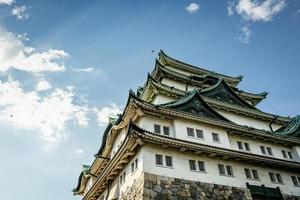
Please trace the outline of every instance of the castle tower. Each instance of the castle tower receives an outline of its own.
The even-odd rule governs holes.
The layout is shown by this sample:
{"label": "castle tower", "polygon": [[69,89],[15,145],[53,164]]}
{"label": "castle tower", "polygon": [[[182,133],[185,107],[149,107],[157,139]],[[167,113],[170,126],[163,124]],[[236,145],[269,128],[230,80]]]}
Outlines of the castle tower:
{"label": "castle tower", "polygon": [[126,200],[159,199],[239,199],[252,200],[267,199],[271,200],[290,199],[300,199],[300,115],[293,118],[280,116],[259,110],[256,105],[268,96],[266,92],[255,94],[240,90],[237,85],[242,81],[242,76],[229,76],[193,66],[170,57],[161,51],[152,72],[148,76],[144,86],[138,89],[136,93],[130,91],[126,106],[122,114],[116,119],[111,119],[103,135],[101,147],[95,155],[95,161],[89,166],[84,166],[79,178],[77,187],[73,191],[75,195],[81,195],[84,200],[103,200],[122,199]]}

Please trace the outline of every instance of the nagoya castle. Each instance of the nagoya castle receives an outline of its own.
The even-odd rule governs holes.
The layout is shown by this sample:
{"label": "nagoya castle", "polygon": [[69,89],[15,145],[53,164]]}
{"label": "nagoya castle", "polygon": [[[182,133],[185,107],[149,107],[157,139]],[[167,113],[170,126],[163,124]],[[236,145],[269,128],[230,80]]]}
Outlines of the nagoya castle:
{"label": "nagoya castle", "polygon": [[300,116],[290,118],[259,110],[256,106],[268,96],[266,92],[256,94],[241,90],[237,87],[242,80],[243,76],[230,76],[194,66],[175,59],[160,51],[153,70],[148,76],[143,86],[139,88],[136,92],[130,91],[124,112],[116,118],[111,118],[103,134],[102,143],[91,165],[84,165],[76,187],[72,192],[76,195],[80,195],[83,200],[146,200],[150,199],[161,200],[227,199],[236,200],[289,200],[300,199]]}

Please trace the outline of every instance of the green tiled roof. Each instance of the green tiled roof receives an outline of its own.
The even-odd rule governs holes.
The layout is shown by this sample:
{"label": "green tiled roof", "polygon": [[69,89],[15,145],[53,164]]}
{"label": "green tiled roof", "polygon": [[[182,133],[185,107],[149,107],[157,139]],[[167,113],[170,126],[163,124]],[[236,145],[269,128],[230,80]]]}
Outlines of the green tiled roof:
{"label": "green tiled roof", "polygon": [[225,121],[230,121],[224,117],[216,111],[204,101],[200,94],[200,92],[196,90],[193,91],[188,93],[187,94],[187,95],[176,101],[164,104],[158,105],[160,107],[170,108],[197,115],[205,116],[207,117],[214,118]]}
{"label": "green tiled roof", "polygon": [[292,120],[282,127],[273,133],[275,134],[284,135],[282,136],[291,137],[295,137],[300,138],[300,115],[295,116],[297,117],[292,118]]}

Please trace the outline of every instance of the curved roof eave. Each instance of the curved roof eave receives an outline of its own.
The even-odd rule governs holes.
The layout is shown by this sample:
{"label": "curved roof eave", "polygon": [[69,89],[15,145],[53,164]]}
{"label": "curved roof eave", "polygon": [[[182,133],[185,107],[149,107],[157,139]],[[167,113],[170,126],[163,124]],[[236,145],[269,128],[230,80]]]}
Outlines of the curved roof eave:
{"label": "curved roof eave", "polygon": [[236,83],[236,86],[241,80],[242,82],[243,77],[242,75],[236,76],[236,77],[223,74],[218,73],[202,68],[186,63],[176,59],[169,56],[162,50],[159,53],[159,59],[164,60],[166,63],[167,61],[167,60],[175,62],[180,64],[186,67],[186,69],[191,69],[188,71],[191,71],[195,73],[203,73],[212,75],[216,75],[227,79],[232,81]]}
{"label": "curved roof eave", "polygon": [[175,101],[164,104],[157,105],[160,107],[166,107],[168,108],[179,107],[185,104],[191,103],[192,99],[195,98],[199,101],[200,101],[204,108],[208,109],[208,111],[212,113],[214,117],[219,118],[217,119],[223,120],[229,122],[231,121],[229,120],[225,117],[219,113],[213,108],[208,104],[204,100],[199,92],[200,91],[195,90],[193,91],[188,93],[180,99]]}
{"label": "curved roof eave", "polygon": [[234,98],[235,98],[243,105],[249,108],[258,110],[258,109],[247,102],[243,99],[231,89],[231,87],[223,80],[225,79],[219,79],[218,83],[217,83],[211,87],[201,90],[200,93],[205,96],[205,94],[208,94],[209,92],[213,92],[213,90],[217,90],[218,88],[223,86],[224,87],[230,92],[230,94],[234,96]]}
{"label": "curved roof eave", "polygon": [[300,138],[300,115],[295,116],[297,117],[292,118],[290,122],[289,122],[285,125],[274,132],[274,134],[283,135],[281,136],[290,137],[295,137]]}

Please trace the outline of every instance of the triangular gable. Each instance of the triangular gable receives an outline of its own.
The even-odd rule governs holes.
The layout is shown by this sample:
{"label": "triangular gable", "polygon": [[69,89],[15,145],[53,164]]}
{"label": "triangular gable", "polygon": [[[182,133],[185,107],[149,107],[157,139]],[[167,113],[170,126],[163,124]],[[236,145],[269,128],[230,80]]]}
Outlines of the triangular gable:
{"label": "triangular gable", "polygon": [[158,105],[160,106],[158,107],[169,108],[189,113],[191,114],[198,115],[225,121],[230,121],[224,117],[217,112],[205,102],[199,93],[195,89],[195,91],[188,93],[188,95],[182,98],[177,101],[165,104]]}
{"label": "triangular gable", "polygon": [[292,120],[282,127],[273,133],[288,137],[295,137],[300,138],[300,115],[296,116],[297,117],[292,118]]}
{"label": "triangular gable", "polygon": [[206,97],[212,98],[218,100],[229,103],[237,105],[243,107],[251,108],[252,109],[256,109],[256,108],[248,103],[236,94],[228,85],[223,79],[220,79],[218,83],[215,85],[211,87],[200,91],[200,94]]}

